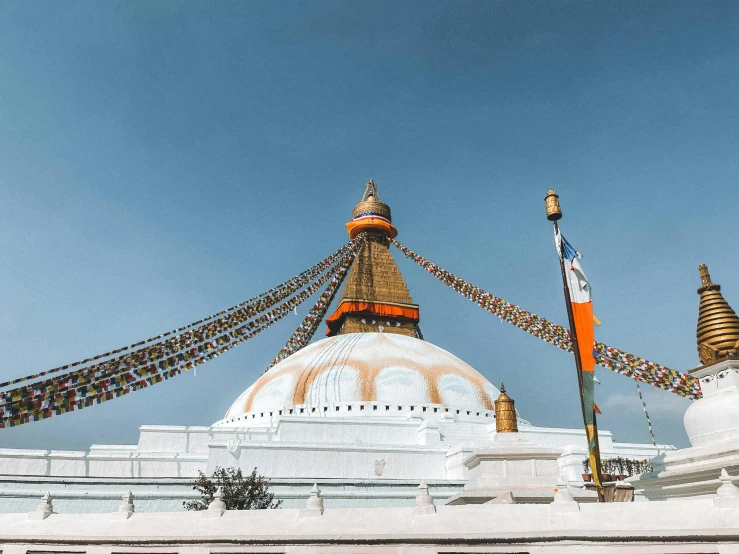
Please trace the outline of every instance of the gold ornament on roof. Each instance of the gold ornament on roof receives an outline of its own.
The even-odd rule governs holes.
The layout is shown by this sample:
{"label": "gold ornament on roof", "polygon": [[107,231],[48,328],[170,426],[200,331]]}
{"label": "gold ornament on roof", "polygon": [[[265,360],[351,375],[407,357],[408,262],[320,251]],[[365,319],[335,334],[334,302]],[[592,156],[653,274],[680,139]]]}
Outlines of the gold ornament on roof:
{"label": "gold ornament on roof", "polygon": [[728,358],[739,357],[739,317],[723,297],[720,291],[720,285],[712,282],[706,264],[700,264],[699,269],[702,286],[696,291],[700,296],[699,314],[696,334],[698,351],[701,362],[705,365],[711,365]]}
{"label": "gold ornament on roof", "polygon": [[500,391],[500,395],[494,402],[496,426],[496,432],[503,433],[518,432],[517,423],[517,417],[514,404],[514,400],[508,396],[503,383],[501,383]]}
{"label": "gold ornament on roof", "polygon": [[562,218],[562,214],[561,209],[559,203],[559,197],[551,187],[547,192],[545,199],[547,219],[551,221],[556,221]]}

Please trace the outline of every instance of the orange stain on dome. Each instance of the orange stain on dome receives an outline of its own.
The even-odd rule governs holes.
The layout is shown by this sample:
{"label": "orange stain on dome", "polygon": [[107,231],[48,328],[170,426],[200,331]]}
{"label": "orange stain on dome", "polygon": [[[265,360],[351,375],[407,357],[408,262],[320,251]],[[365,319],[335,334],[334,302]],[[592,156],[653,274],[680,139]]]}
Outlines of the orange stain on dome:
{"label": "orange stain on dome", "polygon": [[[243,412],[251,412],[254,400],[267,384],[284,375],[294,375],[292,401],[294,405],[306,404],[311,387],[321,375],[337,367],[353,370],[357,373],[361,401],[374,401],[383,400],[376,398],[376,381],[382,371],[392,367],[420,374],[425,382],[428,401],[433,404],[444,404],[439,389],[440,379],[449,376],[456,376],[471,384],[476,396],[485,409],[493,410],[493,401],[485,389],[487,382],[482,375],[471,369],[455,367],[442,363],[427,365],[415,363],[412,357],[391,356],[380,360],[345,359],[337,363],[334,357],[324,357],[326,349],[332,346],[338,346],[351,349],[362,340],[363,336],[352,345],[336,344],[334,340],[328,339],[327,344],[315,343],[316,351],[310,360],[303,361],[289,358],[258,379],[248,397]],[[374,335],[373,339],[392,343],[390,336],[396,337],[398,335]],[[377,345],[377,350],[382,350],[384,345]],[[452,356],[441,349],[442,353]]]}

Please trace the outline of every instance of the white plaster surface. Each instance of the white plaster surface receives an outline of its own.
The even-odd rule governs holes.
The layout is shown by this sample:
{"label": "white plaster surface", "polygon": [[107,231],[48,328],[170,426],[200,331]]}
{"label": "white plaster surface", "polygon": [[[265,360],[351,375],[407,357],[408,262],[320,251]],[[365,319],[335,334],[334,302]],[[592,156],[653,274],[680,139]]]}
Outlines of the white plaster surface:
{"label": "white plaster surface", "polygon": [[[288,507],[297,507],[302,497],[316,481],[327,496],[335,498],[335,507],[412,506],[419,479],[428,480],[433,495],[442,503],[461,491],[470,476],[465,462],[474,452],[489,449],[495,438],[489,416],[444,411],[443,407],[428,406],[425,412],[408,404],[391,416],[374,417],[355,410],[352,417],[314,417],[306,414],[270,418],[263,428],[144,426],[137,445],[95,445],[87,452],[37,451],[0,449],[0,512],[30,510],[46,490],[64,491],[59,500],[67,511],[106,511],[118,504],[122,493],[130,489],[140,498],[138,511],[181,510],[182,502],[194,498],[189,484],[199,471],[210,472],[217,466],[235,466],[249,472],[255,467],[273,482],[273,489]],[[550,490],[556,481],[555,463],[573,486],[581,484],[581,462],[586,456],[584,433],[578,430],[542,428],[522,424],[520,435],[533,445],[553,452],[551,460],[512,462],[508,468],[509,478],[517,476],[522,484],[535,472],[540,484]],[[643,458],[656,453],[651,446],[637,445],[622,447],[603,430],[603,456],[622,454]]]}
{"label": "white plaster surface", "polygon": [[417,508],[335,509],[327,499],[322,514],[314,509],[313,517],[305,517],[306,510],[278,510],[194,512],[142,514],[137,510],[125,518],[112,513],[94,514],[74,514],[54,513],[42,520],[30,517],[27,513],[0,514],[0,542],[4,554],[24,554],[28,550],[96,553],[131,552],[179,553],[190,552],[271,552],[324,554],[373,552],[403,554],[441,552],[570,552],[667,553],[735,553],[739,544],[739,507],[720,508],[710,499],[686,499],[669,502],[578,504],[566,495],[553,504],[501,504],[454,506],[437,506],[424,510]]}

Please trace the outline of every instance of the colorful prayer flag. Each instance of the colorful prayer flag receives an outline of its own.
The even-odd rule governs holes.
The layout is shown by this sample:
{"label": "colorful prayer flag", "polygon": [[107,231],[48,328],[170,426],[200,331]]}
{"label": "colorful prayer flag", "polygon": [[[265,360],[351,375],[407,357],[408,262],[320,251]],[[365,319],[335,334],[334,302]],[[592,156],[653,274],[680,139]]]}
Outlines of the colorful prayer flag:
{"label": "colorful prayer flag", "polygon": [[579,262],[582,256],[564,237],[557,228],[555,232],[555,243],[564,268],[566,284],[569,292],[574,330],[577,337],[578,353],[582,372],[579,377],[583,412],[588,448],[588,455],[595,485],[600,488],[602,484],[600,466],[600,456],[597,431],[596,412],[600,412],[594,402],[594,379],[595,359],[594,320],[590,285]]}

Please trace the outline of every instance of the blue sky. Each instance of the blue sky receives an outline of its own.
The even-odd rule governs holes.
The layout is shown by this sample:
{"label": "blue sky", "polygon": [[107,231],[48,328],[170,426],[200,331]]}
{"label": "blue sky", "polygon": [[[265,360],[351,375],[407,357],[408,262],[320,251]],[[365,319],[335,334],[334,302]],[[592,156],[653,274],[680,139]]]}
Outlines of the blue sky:
{"label": "blue sky", "polygon": [[[485,289],[559,323],[566,323],[559,271],[542,198],[551,185],[562,195],[564,233],[585,256],[582,262],[593,286],[599,340],[677,369],[696,367],[697,264],[706,262],[729,302],[739,309],[739,262],[736,257],[739,130],[739,6],[732,2],[162,2],[5,2],[0,5],[0,267],[1,379],[29,374],[140,340],[219,311],[279,283],[315,263],[347,241],[344,225],[370,176],[392,208],[402,243]],[[498,385],[503,380],[522,415],[538,425],[577,427],[582,423],[572,357],[488,315],[394,252],[420,310],[425,338],[461,357]],[[4,447],[83,449],[94,443],[135,443],[141,424],[206,425],[221,418],[232,401],[260,374],[301,319],[294,315],[254,340],[177,379],[97,407],[0,432]],[[612,430],[619,441],[650,441],[633,380],[599,369],[600,428]],[[681,417],[689,402],[651,387],[643,387],[658,441],[687,445]]]}

